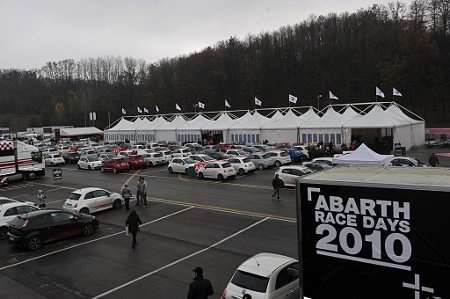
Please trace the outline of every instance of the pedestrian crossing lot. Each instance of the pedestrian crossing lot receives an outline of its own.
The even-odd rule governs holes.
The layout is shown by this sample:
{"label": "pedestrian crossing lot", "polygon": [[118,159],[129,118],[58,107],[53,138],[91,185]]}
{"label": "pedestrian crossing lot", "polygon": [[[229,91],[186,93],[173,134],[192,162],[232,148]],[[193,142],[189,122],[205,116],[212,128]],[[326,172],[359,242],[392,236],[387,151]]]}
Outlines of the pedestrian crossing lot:
{"label": "pedestrian crossing lot", "polygon": [[[269,217],[252,215],[241,213],[237,210],[228,211],[202,206],[191,206],[187,204],[174,204],[151,201],[149,208],[136,208],[144,224],[138,236],[138,244],[135,250],[131,250],[131,238],[124,233],[124,223],[127,213],[124,209],[107,211],[97,215],[101,224],[99,230],[92,237],[71,239],[47,245],[39,251],[31,252],[14,249],[4,240],[0,242],[0,298],[180,298],[185,298],[188,285],[192,278],[192,269],[196,266],[202,266],[205,270],[205,276],[211,280],[216,294],[213,298],[218,298],[237,266],[247,258],[259,252],[271,252],[297,257],[296,224],[291,220],[276,220]],[[64,191],[55,189],[55,193]]]}

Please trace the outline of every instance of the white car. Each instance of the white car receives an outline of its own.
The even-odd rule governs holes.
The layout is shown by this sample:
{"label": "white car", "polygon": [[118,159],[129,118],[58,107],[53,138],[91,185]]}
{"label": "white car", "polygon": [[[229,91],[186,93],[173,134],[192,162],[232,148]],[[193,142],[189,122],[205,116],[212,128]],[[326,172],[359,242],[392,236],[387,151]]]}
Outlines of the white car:
{"label": "white car", "polygon": [[58,165],[63,165],[65,164],[65,160],[64,159],[59,152],[51,152],[49,153],[45,153],[44,156],[45,165],[55,166]]}
{"label": "white car", "polygon": [[89,214],[112,208],[118,209],[123,205],[124,201],[121,195],[117,193],[113,193],[101,188],[88,187],[74,191],[70,195],[63,205],[63,209],[74,212]]}
{"label": "white car", "polygon": [[299,268],[298,261],[289,257],[281,255],[269,253],[260,253],[248,259],[239,266],[229,282],[220,299],[233,299],[242,298],[246,294],[250,295],[252,299],[299,299]]}
{"label": "white car", "polygon": [[95,170],[101,168],[103,164],[103,160],[99,160],[99,158],[95,156],[82,156],[77,163],[79,169]]}
{"label": "white car", "polygon": [[424,165],[422,162],[416,159],[409,157],[394,157],[384,164],[386,165],[385,166],[407,167],[423,167]]}
{"label": "white car", "polygon": [[198,162],[206,162],[216,160],[208,155],[202,154],[194,154],[187,157]]}
{"label": "white car", "polygon": [[236,156],[238,157],[233,157],[228,159],[228,161],[233,167],[239,175],[242,175],[256,170],[256,166],[255,165],[251,160],[250,158],[246,157]]}
{"label": "white car", "polygon": [[275,172],[274,177],[277,173],[279,175],[279,179],[283,182],[283,186],[290,187],[295,187],[296,185],[296,179],[305,175],[313,173],[313,172],[310,168],[303,166],[292,165],[290,166],[282,166]]}
{"label": "white car", "polygon": [[174,158],[169,162],[168,169],[169,173],[186,173],[188,168],[193,167],[194,167],[197,162],[197,161],[187,158]]}
{"label": "white car", "polygon": [[166,163],[166,160],[162,153],[158,152],[151,152],[147,151],[146,154],[143,155],[144,159],[144,160],[148,166],[152,166],[161,165]]}
{"label": "white car", "polygon": [[200,179],[206,178],[210,178],[214,179],[223,180],[227,179],[231,177],[235,177],[237,173],[233,167],[229,162],[225,161],[214,161],[210,162],[205,162],[205,165],[202,165],[198,170],[197,174]]}
{"label": "white car", "polygon": [[176,149],[172,152],[172,156],[173,158],[178,157],[184,158],[187,157],[192,154],[190,149],[186,147],[182,148]]}
{"label": "white car", "polygon": [[38,210],[38,208],[27,203],[21,202],[11,202],[5,203],[0,205],[0,239],[4,239],[7,237],[8,227],[8,222],[13,219],[17,216]]}
{"label": "white car", "polygon": [[241,149],[230,149],[226,151],[226,154],[230,156],[246,156],[250,154],[250,153],[247,152]]}
{"label": "white car", "polygon": [[318,157],[320,158],[315,158],[310,161],[313,162],[327,164],[329,166],[334,166],[333,159],[332,157]]}
{"label": "white car", "polygon": [[160,152],[163,156],[167,164],[168,163],[169,163],[172,158],[172,151],[168,150],[164,150]]}
{"label": "white car", "polygon": [[265,154],[265,157],[269,157],[273,160],[275,167],[279,167],[283,165],[288,164],[292,162],[289,154],[288,151],[278,150],[272,150],[274,151],[270,151]]}

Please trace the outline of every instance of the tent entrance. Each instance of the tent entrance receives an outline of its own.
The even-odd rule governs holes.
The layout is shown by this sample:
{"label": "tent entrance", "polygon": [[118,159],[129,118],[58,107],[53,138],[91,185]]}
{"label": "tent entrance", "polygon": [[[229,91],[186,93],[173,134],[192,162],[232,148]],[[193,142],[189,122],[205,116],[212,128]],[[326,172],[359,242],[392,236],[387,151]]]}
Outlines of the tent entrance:
{"label": "tent entrance", "polygon": [[221,130],[213,130],[215,131],[207,130],[203,130],[205,131],[201,131],[202,141],[203,144],[206,145],[213,145],[218,144],[222,142],[224,142],[223,133],[223,131]]}
{"label": "tent entrance", "polygon": [[355,129],[352,129],[352,136],[351,141],[354,142],[354,141],[358,144],[364,143],[375,151],[381,154],[390,154],[393,148],[393,128],[359,128]]}

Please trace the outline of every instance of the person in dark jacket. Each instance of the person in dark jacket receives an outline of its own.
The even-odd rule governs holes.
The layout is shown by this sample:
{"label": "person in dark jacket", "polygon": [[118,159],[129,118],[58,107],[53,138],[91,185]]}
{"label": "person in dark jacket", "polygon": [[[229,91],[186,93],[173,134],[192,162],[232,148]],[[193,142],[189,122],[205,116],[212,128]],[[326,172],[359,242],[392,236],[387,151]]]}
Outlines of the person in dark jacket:
{"label": "person in dark jacket", "polygon": [[138,230],[139,232],[139,227],[142,223],[142,222],[135,210],[132,210],[128,217],[127,216],[126,224],[128,231],[128,232],[132,234],[132,248],[134,249],[136,245],[136,237]]}
{"label": "person in dark jacket", "polygon": [[429,161],[428,161],[431,166],[434,167],[439,166],[439,160],[437,156],[436,157],[435,153],[432,153],[430,157],[429,156]]}
{"label": "person in dark jacket", "polygon": [[122,197],[124,198],[126,210],[128,211],[129,209],[129,203],[132,196],[132,192],[131,191],[128,187],[127,184],[125,184],[122,189]]}
{"label": "person in dark jacket", "polygon": [[195,267],[197,268],[193,269],[194,275],[194,281],[189,285],[189,289],[187,299],[206,299],[210,296],[214,294],[211,282],[203,277],[203,269],[200,267]]}
{"label": "person in dark jacket", "polygon": [[274,198],[276,194],[277,196],[277,200],[280,200],[280,188],[282,187],[283,183],[279,177],[279,176],[280,175],[276,174],[272,181],[272,184],[274,191],[273,195],[272,193],[272,198]]}

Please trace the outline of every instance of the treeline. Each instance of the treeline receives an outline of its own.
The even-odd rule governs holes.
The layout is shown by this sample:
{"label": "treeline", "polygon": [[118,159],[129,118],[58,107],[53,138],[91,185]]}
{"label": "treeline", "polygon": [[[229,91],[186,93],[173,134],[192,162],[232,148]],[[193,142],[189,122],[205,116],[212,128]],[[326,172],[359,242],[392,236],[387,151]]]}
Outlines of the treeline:
{"label": "treeline", "polygon": [[193,111],[193,105],[199,101],[206,103],[208,110],[223,110],[225,97],[235,109],[254,108],[254,96],[262,100],[265,107],[286,106],[288,93],[298,96],[302,105],[316,105],[317,94],[326,95],[321,101],[322,107],[330,103],[326,96],[331,89],[340,99],[341,103],[374,101],[375,85],[384,90],[388,100],[391,100],[393,86],[405,95],[399,102],[426,118],[427,126],[450,126],[450,120],[450,0],[417,0],[408,5],[398,2],[387,5],[376,5],[353,13],[333,14],[317,17],[313,16],[299,24],[283,27],[274,32],[250,36],[243,40],[232,38],[193,54],[159,61],[151,64],[131,58],[108,57],[50,62],[38,70],[0,70],[0,125],[19,129],[29,126],[56,124],[68,124],[79,125],[89,124],[88,113],[94,110],[97,114],[97,126],[104,127],[108,124],[108,112],[114,121],[123,107],[131,114],[136,114],[136,106],[147,107],[152,113],[156,104],[163,113],[174,112],[176,102],[186,111]]}

